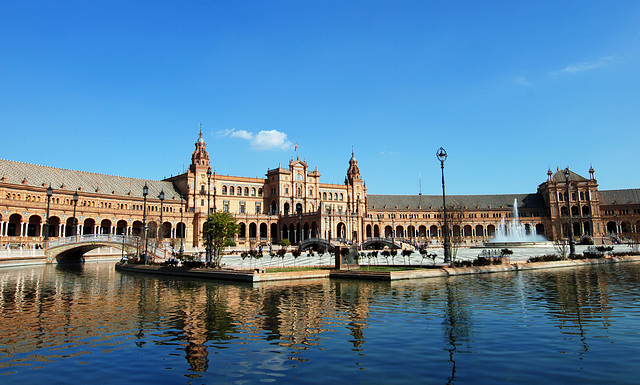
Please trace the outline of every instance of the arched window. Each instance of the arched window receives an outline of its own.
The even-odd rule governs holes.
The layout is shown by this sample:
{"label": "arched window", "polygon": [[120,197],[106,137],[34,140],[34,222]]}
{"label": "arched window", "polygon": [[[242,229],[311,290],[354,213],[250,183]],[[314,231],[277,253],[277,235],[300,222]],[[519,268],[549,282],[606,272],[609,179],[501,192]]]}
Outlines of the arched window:
{"label": "arched window", "polygon": [[227,195],[227,187],[228,186],[224,185],[222,187],[222,195]]}
{"label": "arched window", "polygon": [[340,201],[343,201],[344,200],[343,195],[343,193],[340,193]]}
{"label": "arched window", "polygon": [[237,194],[238,196],[242,195],[242,188],[241,186],[237,186]]}
{"label": "arched window", "polygon": [[338,194],[336,193],[334,193],[334,200],[336,200],[337,202],[338,198]]}
{"label": "arched window", "polygon": [[256,190],[255,188],[251,188],[251,196],[256,196]]}
{"label": "arched window", "polygon": [[330,200],[331,201],[333,197],[332,193],[329,193],[328,196],[328,200]]}
{"label": "arched window", "polygon": [[250,188],[246,187],[244,189],[244,194],[245,196],[249,196],[249,189]]}
{"label": "arched window", "polygon": [[235,190],[234,186],[230,186],[230,190],[228,191],[230,191],[230,195],[234,195],[235,194]]}
{"label": "arched window", "polygon": [[322,195],[322,199],[325,200],[327,199],[327,195],[326,192],[323,192]]}
{"label": "arched window", "polygon": [[258,190],[258,196],[261,197],[262,197],[263,191],[262,187],[261,189],[260,187]]}

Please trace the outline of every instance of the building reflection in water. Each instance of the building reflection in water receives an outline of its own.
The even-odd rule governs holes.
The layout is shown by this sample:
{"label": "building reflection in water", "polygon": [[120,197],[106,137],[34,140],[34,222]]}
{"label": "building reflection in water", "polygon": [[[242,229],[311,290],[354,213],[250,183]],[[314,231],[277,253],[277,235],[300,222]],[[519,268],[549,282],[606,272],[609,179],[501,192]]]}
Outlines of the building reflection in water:
{"label": "building reflection in water", "polygon": [[[79,267],[45,266],[0,271],[0,327],[3,332],[0,343],[0,357],[32,352],[47,347],[104,343],[107,349],[118,349],[134,341],[142,349],[146,343],[173,344],[182,349],[189,367],[187,376],[196,377],[217,367],[215,350],[228,348],[230,342],[261,340],[285,349],[289,361],[306,362],[303,352],[322,343],[322,336],[345,327],[354,352],[364,357],[370,320],[381,301],[412,301],[432,313],[440,312],[443,337],[447,344],[451,372],[448,382],[454,382],[458,369],[456,360],[457,354],[473,352],[474,313],[476,305],[499,297],[490,291],[512,292],[503,306],[514,308],[520,306],[518,296],[525,295],[551,306],[557,329],[570,338],[577,337],[580,345],[575,352],[588,352],[590,326],[596,321],[606,328],[611,311],[608,295],[614,267],[606,269],[568,269],[561,272],[537,272],[526,275],[494,275],[490,278],[458,277],[440,281],[417,281],[388,284],[323,279],[250,285],[221,282],[206,282],[184,279],[167,279],[119,273],[98,264],[87,264]],[[161,340],[154,337],[159,329],[164,335]]]}

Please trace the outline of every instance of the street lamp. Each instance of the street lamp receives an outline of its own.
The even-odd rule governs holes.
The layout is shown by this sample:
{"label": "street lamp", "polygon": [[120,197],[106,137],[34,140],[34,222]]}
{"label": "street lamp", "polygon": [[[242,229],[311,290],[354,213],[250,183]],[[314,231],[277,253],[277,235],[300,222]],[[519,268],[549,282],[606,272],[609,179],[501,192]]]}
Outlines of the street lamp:
{"label": "street lamp", "polygon": [[442,176],[443,205],[444,225],[444,263],[450,263],[451,268],[455,265],[451,255],[451,246],[448,227],[446,206],[445,189],[444,163],[447,158],[447,153],[443,147],[440,147],[437,151],[436,155],[441,164]]}
{"label": "street lamp", "polygon": [[147,264],[147,260],[148,238],[148,228],[146,220],[146,201],[149,190],[149,189],[146,183],[144,184],[143,191],[144,202],[143,207],[143,234],[145,238],[145,242],[144,257],[145,265]]}
{"label": "street lamp", "polygon": [[46,213],[45,232],[44,241],[47,242],[49,238],[49,211],[51,196],[53,195],[53,191],[51,185],[52,184],[50,184],[46,191],[47,199],[47,209]]}
{"label": "street lamp", "polygon": [[183,210],[185,200],[184,199],[182,195],[181,196],[181,205],[180,210],[181,218],[180,222],[181,226],[180,231],[180,255],[182,258],[184,251],[184,246],[183,241],[185,229],[185,226],[183,222],[183,214],[184,208]]}
{"label": "street lamp", "polygon": [[76,209],[79,197],[77,189],[74,193],[73,198],[74,205],[73,220],[73,236],[76,236],[77,234],[77,224]]}
{"label": "street lamp", "polygon": [[163,219],[163,202],[165,198],[165,195],[162,189],[158,197],[160,201],[160,208],[161,206],[160,214],[160,238],[161,242],[162,240],[165,236],[164,232]]}
{"label": "street lamp", "polygon": [[211,213],[210,206],[210,198],[211,182],[211,178],[212,172],[210,166],[207,171],[208,182],[207,197],[207,234],[206,257],[206,262],[209,263],[211,262],[211,230],[210,211]]}
{"label": "street lamp", "polygon": [[564,170],[564,174],[566,182],[566,198],[568,211],[569,221],[569,241],[570,251],[569,256],[573,256],[575,253],[575,242],[573,234],[573,229],[572,216],[570,204],[569,185],[569,180],[571,173],[568,167]]}

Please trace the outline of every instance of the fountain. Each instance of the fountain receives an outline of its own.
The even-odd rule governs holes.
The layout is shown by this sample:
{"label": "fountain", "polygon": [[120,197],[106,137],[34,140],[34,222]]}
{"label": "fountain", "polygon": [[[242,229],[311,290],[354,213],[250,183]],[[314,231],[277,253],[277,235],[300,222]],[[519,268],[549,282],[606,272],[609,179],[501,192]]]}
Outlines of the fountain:
{"label": "fountain", "polygon": [[503,217],[501,223],[498,228],[495,237],[484,243],[486,247],[506,247],[529,246],[541,244],[548,245],[548,241],[542,236],[535,233],[535,228],[533,228],[533,232],[527,233],[525,225],[521,224],[519,219],[517,199],[514,199],[513,212],[513,219],[508,224]]}

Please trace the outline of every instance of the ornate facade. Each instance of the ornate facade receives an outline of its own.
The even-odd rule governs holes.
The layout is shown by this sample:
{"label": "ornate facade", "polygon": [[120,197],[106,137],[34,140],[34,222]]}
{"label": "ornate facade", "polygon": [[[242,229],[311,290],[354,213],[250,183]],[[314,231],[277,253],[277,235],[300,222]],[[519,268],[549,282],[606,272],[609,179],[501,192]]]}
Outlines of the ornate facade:
{"label": "ornate facade", "polygon": [[[144,215],[149,225],[149,236],[175,245],[179,241],[188,247],[202,247],[202,228],[209,211],[232,212],[241,227],[235,243],[243,249],[289,239],[294,245],[310,238],[339,239],[347,243],[360,243],[369,238],[392,238],[411,243],[439,243],[443,235],[442,195],[369,195],[353,151],[349,161],[344,183],[322,183],[317,168],[311,171],[306,162],[293,158],[287,167],[268,169],[264,178],[241,177],[218,174],[212,167],[201,130],[189,167],[185,173],[160,181],[113,176],[0,160],[0,241],[4,247],[20,244],[31,245],[42,244],[45,235],[51,238],[80,234],[113,234],[142,235]],[[447,195],[447,208],[451,235],[462,243],[471,244],[485,241],[492,237],[503,220],[511,220],[516,204],[520,219],[529,232],[541,234],[550,239],[566,236],[571,222],[574,235],[606,239],[610,235],[631,237],[640,231],[640,189],[599,191],[594,169],[589,168],[589,179],[569,170],[547,171],[547,180],[539,185],[536,193],[491,195]],[[145,184],[149,190],[148,196],[142,195]],[[47,211],[50,223],[46,227]],[[48,186],[53,194],[47,196]]]}

